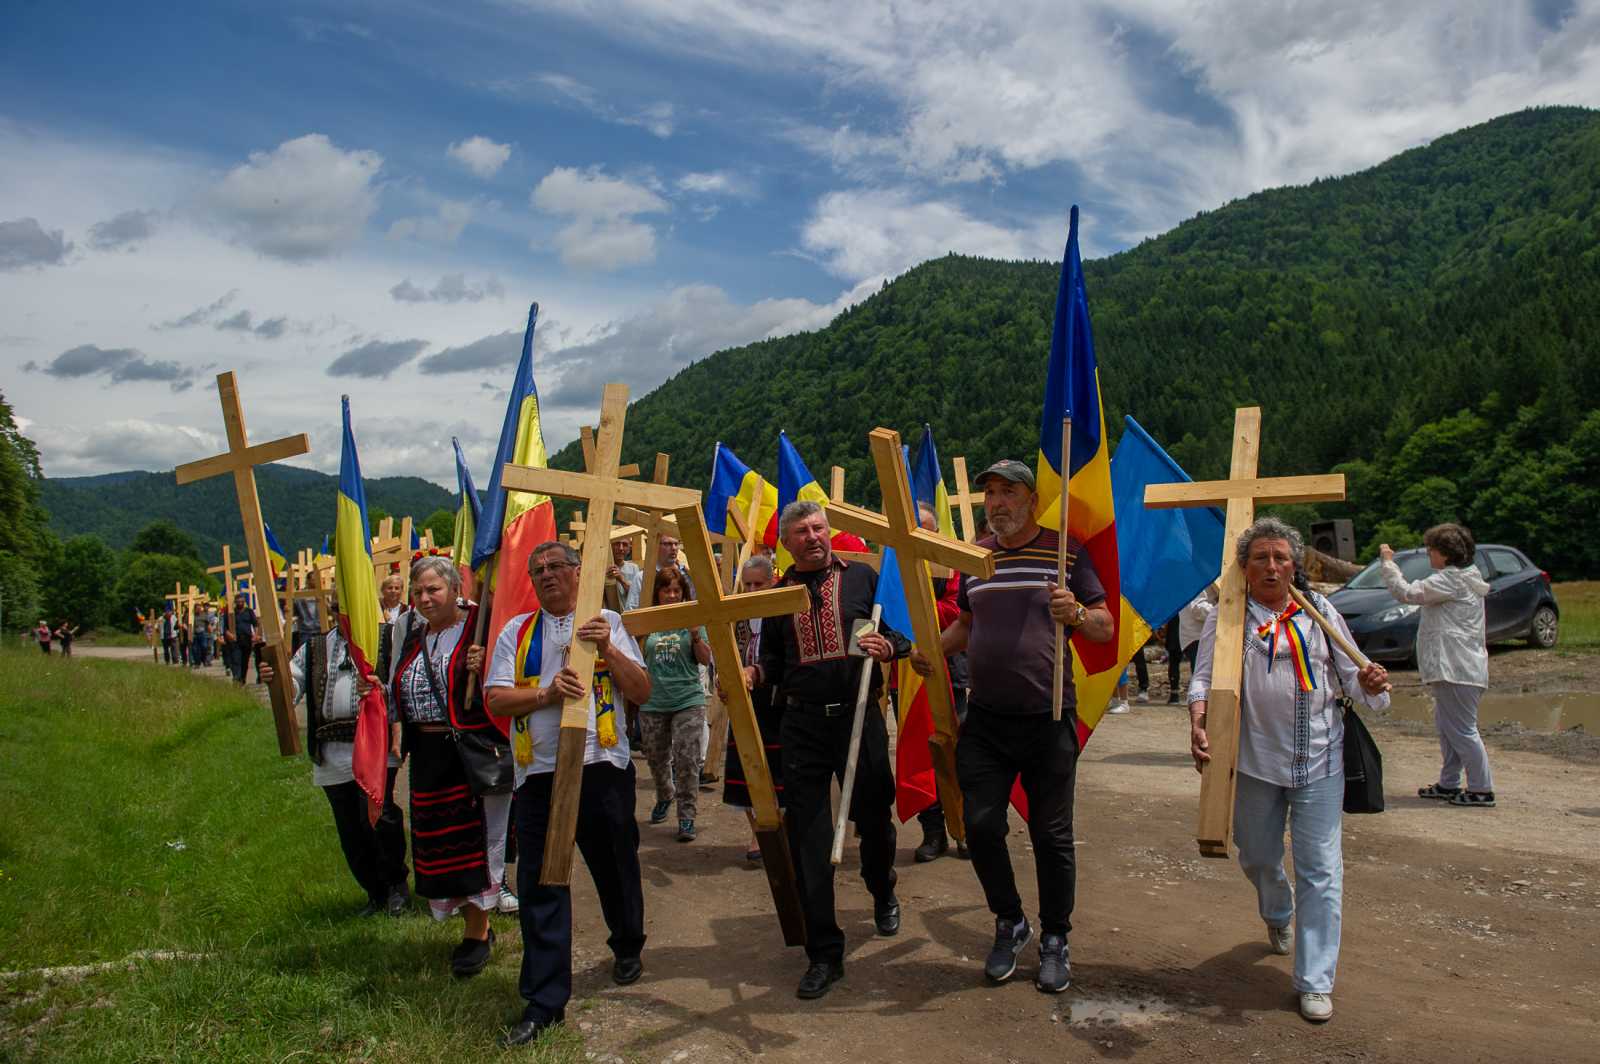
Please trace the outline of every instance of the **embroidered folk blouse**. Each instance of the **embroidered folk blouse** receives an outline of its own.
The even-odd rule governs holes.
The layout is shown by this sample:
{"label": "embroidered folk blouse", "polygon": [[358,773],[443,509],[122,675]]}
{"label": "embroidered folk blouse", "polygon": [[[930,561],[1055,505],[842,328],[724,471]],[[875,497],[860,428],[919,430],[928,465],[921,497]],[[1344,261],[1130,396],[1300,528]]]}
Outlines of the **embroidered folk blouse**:
{"label": "embroidered folk blouse", "polygon": [[[848,655],[849,638],[855,620],[870,618],[877,585],[877,573],[864,564],[848,564],[835,557],[827,568],[806,573],[791,567],[776,586],[805,586],[811,594],[811,608],[803,613],[770,618],[762,627],[760,635],[760,682],[775,686],[782,698],[808,703],[855,702],[861,659]],[[911,646],[905,636],[884,625],[881,632],[894,646],[896,658],[907,656]],[[873,669],[869,698],[876,699],[881,684],[881,671]]]}
{"label": "embroidered folk blouse", "polygon": [[[1360,688],[1357,666],[1333,646],[1318,626],[1305,614],[1296,614],[1291,620],[1303,634],[1316,687],[1304,692],[1296,676],[1289,639],[1279,639],[1270,670],[1267,643],[1257,632],[1277,614],[1248,597],[1241,694],[1241,729],[1237,771],[1278,786],[1296,788],[1343,772],[1343,718],[1336,701],[1343,692],[1377,710],[1389,707],[1388,693],[1371,696]],[[1205,621],[1188,695],[1188,703],[1209,699],[1213,671],[1218,613],[1214,609]],[[1328,620],[1354,642],[1344,619],[1325,598],[1312,592],[1308,598]]]}

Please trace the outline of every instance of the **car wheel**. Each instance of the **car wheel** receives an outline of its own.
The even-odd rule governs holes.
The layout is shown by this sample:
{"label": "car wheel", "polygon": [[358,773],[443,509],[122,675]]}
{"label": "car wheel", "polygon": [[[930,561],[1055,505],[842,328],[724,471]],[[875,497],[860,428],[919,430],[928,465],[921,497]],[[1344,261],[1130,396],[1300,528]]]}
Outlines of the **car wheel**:
{"label": "car wheel", "polygon": [[1557,644],[1559,631],[1559,620],[1556,611],[1547,605],[1537,609],[1530,623],[1528,640],[1530,645],[1548,650]]}

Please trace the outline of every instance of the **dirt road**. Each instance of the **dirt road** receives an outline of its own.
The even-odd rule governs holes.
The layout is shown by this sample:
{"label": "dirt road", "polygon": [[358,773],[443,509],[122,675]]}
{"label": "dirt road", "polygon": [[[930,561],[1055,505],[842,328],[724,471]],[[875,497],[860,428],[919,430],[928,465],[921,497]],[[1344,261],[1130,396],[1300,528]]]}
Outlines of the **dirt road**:
{"label": "dirt road", "polygon": [[[1013,984],[989,988],[979,970],[993,930],[969,865],[952,857],[915,866],[916,825],[902,827],[900,868],[905,927],[896,939],[871,938],[871,904],[849,858],[838,879],[842,922],[850,936],[845,980],[818,1003],[793,998],[804,957],[782,946],[761,872],[745,867],[743,817],[705,801],[699,841],[677,845],[666,827],[642,827],[649,934],[645,979],[626,990],[610,986],[603,926],[585,873],[575,874],[578,999],[570,1015],[596,1056],[655,1061],[739,1060],[1038,1061],[1070,1059],[1213,1060],[1600,1060],[1600,769],[1528,752],[1494,753],[1501,805],[1494,811],[1453,809],[1403,796],[1434,777],[1438,748],[1427,739],[1382,731],[1391,811],[1346,819],[1344,936],[1334,1020],[1319,1029],[1299,1019],[1290,982],[1291,958],[1270,956],[1251,890],[1234,863],[1200,859],[1190,838],[1198,782],[1186,755],[1186,717],[1163,704],[1106,720],[1082,759],[1078,788],[1079,896],[1071,935],[1074,986],[1059,998],[1040,994],[1031,985],[1033,953]],[[1010,837],[1025,899],[1035,898],[1026,836]],[[642,778],[640,811],[651,796]]]}

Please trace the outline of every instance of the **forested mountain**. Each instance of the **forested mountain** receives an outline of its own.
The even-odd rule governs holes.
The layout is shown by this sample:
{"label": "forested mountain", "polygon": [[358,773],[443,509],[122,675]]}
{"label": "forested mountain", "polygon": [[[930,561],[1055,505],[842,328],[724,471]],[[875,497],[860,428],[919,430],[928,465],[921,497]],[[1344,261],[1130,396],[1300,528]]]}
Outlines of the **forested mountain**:
{"label": "forested mountain", "polygon": [[[1553,107],[1521,112],[1440,139],[1358,174],[1260,193],[1196,217],[1162,236],[1085,266],[1108,427],[1115,440],[1124,413],[1133,413],[1197,479],[1225,474],[1234,406],[1259,402],[1265,414],[1261,467],[1265,475],[1345,469],[1352,499],[1321,513],[1356,518],[1358,540],[1406,540],[1435,520],[1465,519],[1483,539],[1516,542],[1560,575],[1600,575],[1600,548],[1589,534],[1600,514],[1600,214],[1600,111]],[[823,329],[711,354],[636,402],[629,413],[625,461],[671,452],[675,482],[705,488],[714,443],[720,438],[750,464],[774,476],[777,430],[785,428],[820,481],[834,463],[845,467],[851,498],[875,501],[864,436],[877,424],[896,428],[911,442],[931,422],[944,461],[963,453],[975,469],[1000,456],[1034,457],[1058,264],[997,262],[952,255],[915,268]],[[578,449],[571,445],[552,464],[577,469]]]}
{"label": "forested mountain", "polygon": [[[86,532],[100,536],[111,548],[123,549],[148,522],[165,518],[190,535],[209,565],[218,563],[222,541],[231,542],[236,558],[245,556],[237,501],[231,477],[218,477],[178,487],[172,473],[125,472],[91,477],[45,479],[40,482],[41,503],[50,513],[50,528],[63,539]],[[302,547],[318,546],[334,526],[337,477],[286,465],[265,465],[255,471],[264,515],[284,550],[291,554]],[[368,505],[398,516],[411,515],[420,523],[439,508],[455,511],[454,496],[435,484],[416,477],[391,477],[366,480]]]}

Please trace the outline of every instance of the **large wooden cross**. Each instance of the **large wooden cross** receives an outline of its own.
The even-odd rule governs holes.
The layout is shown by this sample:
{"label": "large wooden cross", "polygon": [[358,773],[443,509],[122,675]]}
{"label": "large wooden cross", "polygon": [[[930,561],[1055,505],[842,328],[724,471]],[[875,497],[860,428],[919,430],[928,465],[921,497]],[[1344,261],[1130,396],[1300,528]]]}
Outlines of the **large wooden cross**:
{"label": "large wooden cross", "polygon": [[939,795],[949,835],[959,840],[965,838],[960,787],[956,777],[955,750],[958,727],[951,700],[950,681],[944,656],[940,651],[940,631],[930,579],[929,563],[985,578],[993,576],[994,564],[991,551],[954,541],[920,527],[898,432],[878,427],[868,436],[886,510],[883,516],[847,503],[831,503],[827,510],[830,526],[895,549],[914,631],[912,637],[934,669],[926,683],[933,727],[929,740]]}
{"label": "large wooden cross", "polygon": [[375,579],[380,589],[383,582],[391,574],[391,567],[398,564],[398,572],[402,579],[402,604],[409,601],[410,558],[413,552],[410,544],[413,520],[408,516],[402,519],[400,535],[393,535],[393,518],[384,518],[380,524],[379,533],[371,542]]}
{"label": "large wooden cross", "polygon": [[737,594],[725,594],[712,557],[711,539],[699,505],[676,510],[677,526],[682,532],[682,551],[697,588],[697,601],[643,608],[624,615],[624,625],[633,636],[679,628],[705,627],[749,793],[758,841],[786,946],[804,945],[806,936],[796,877],[762,736],[749,693],[743,682],[743,659],[734,629],[737,621],[800,613],[809,609],[809,595],[803,587],[796,586]]}
{"label": "large wooden cross", "polygon": [[975,493],[971,491],[966,460],[964,456],[958,456],[953,459],[956,492],[949,496],[950,503],[956,507],[961,523],[961,533],[963,541],[969,543],[975,542],[977,532],[974,511],[974,504],[982,505],[983,497],[981,492]]}
{"label": "large wooden cross", "polygon": [[222,546],[222,565],[210,567],[205,571],[209,574],[214,573],[221,573],[224,586],[225,599],[231,604],[234,595],[235,583],[233,572],[236,570],[249,568],[249,562],[245,560],[233,561],[231,555],[231,545],[225,542]]}
{"label": "large wooden cross", "polygon": [[1202,857],[1227,858],[1231,839],[1240,725],[1240,697],[1246,613],[1244,571],[1235,558],[1239,536],[1254,522],[1257,502],[1284,504],[1343,500],[1346,482],[1342,474],[1272,478],[1257,478],[1262,410],[1256,406],[1236,410],[1229,480],[1148,485],[1144,505],[1151,508],[1226,506],[1212,681],[1205,720],[1210,758],[1203,770],[1196,840]]}
{"label": "large wooden cross", "polygon": [[[629,390],[623,384],[608,384],[604,388],[599,431],[595,441],[595,457],[588,473],[506,464],[500,480],[504,489],[587,501],[587,521],[596,528],[609,528],[618,501],[647,509],[674,509],[699,504],[700,492],[661,484],[626,481],[617,477]],[[573,639],[567,663],[577,675],[586,693],[563,704],[541,883],[545,885],[569,884],[594,666],[594,649],[588,642]],[[600,614],[607,571],[612,562],[609,537],[605,535],[586,536],[582,551],[575,615],[578,625]]]}
{"label": "large wooden cross", "polygon": [[[181,485],[228,473],[233,475],[254,586],[272,589],[273,576],[253,467],[310,452],[308,436],[300,434],[257,445],[250,445],[233,372],[218,374],[217,385],[230,450],[223,454],[177,467],[176,482]],[[273,715],[280,753],[286,756],[300,753],[301,745],[292,700],[288,655],[283,621],[274,595],[258,596],[257,614],[261,621],[265,643],[265,653],[273,669],[273,681],[269,686]]]}

